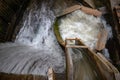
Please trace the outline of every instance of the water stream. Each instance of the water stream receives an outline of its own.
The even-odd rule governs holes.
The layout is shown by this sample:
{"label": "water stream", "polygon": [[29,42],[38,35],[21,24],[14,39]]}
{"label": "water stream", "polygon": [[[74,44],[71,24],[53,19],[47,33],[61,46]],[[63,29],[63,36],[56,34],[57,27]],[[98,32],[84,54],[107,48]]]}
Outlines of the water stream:
{"label": "water stream", "polygon": [[67,2],[68,2],[70,6],[72,2],[71,2],[72,0],[70,2],[69,1],[65,0],[61,0],[61,4],[59,0],[53,1],[55,0],[31,0],[31,1],[28,7],[24,13],[23,17],[18,26],[18,27],[22,27],[21,28],[18,34],[14,43],[1,43],[0,46],[0,72],[10,73],[21,74],[31,74],[42,75],[46,75],[48,70],[48,68],[52,67],[56,73],[63,73],[65,70],[65,64],[64,53],[60,46],[58,44],[55,36],[53,30],[53,25],[55,17],[55,14],[59,13],[60,10],[63,9],[68,6]]}
{"label": "water stream", "polygon": [[74,67],[73,65],[73,80],[102,80],[102,78],[97,70],[96,66],[95,65],[90,59],[90,58],[86,52],[86,50],[85,49],[77,48],[68,48],[68,51],[72,57]]}

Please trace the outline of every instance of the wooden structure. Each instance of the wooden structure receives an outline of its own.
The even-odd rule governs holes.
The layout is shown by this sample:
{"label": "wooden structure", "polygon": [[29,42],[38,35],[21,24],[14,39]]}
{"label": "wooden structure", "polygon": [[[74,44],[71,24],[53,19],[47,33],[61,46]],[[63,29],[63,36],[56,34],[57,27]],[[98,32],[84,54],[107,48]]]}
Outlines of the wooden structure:
{"label": "wooden structure", "polygon": [[20,20],[23,13],[26,8],[26,7],[30,0],[0,0],[0,42],[3,41],[10,41],[14,31],[14,29],[16,25],[16,23],[17,25],[19,20]]}
{"label": "wooden structure", "polygon": [[[99,53],[97,54],[91,50],[87,47],[86,47],[84,43],[80,42],[82,41],[80,40],[76,38],[77,39],[66,39],[65,41],[66,47],[65,45],[66,55],[66,62],[67,68],[66,66],[67,72],[67,80],[74,80],[73,77],[73,75],[79,75],[77,74],[73,74],[74,70],[73,71],[74,64],[73,66],[72,58],[70,54],[69,52],[68,54],[67,48],[71,48],[69,47],[74,48],[79,48],[84,49],[87,53],[85,54],[89,55],[89,56],[92,61],[96,66],[102,78],[102,80],[119,80],[120,78],[120,74],[118,70],[108,61],[107,60],[103,55]],[[77,41],[78,44],[76,45],[72,45],[72,46],[68,44],[67,45],[67,40],[73,40]]]}
{"label": "wooden structure", "polygon": [[96,50],[100,51],[104,49],[107,41],[108,32],[104,29],[102,30],[101,31],[98,35],[98,39],[97,44],[95,48]]}
{"label": "wooden structure", "polygon": [[[110,8],[112,15],[114,23],[114,27],[116,31],[118,36],[120,35],[120,0],[109,0],[110,6]],[[119,38],[120,40],[120,37]]]}
{"label": "wooden structure", "polygon": [[[81,6],[79,5],[77,5],[73,6],[62,11],[60,15],[58,15],[58,19],[57,19],[55,24],[54,25],[54,31],[57,39],[60,44],[64,47],[65,47],[66,55],[65,53],[66,57],[66,62],[67,68],[66,66],[67,72],[66,77],[67,75],[67,80],[73,80],[73,75],[76,75],[72,73],[74,72],[73,67],[74,66],[71,58],[71,55],[68,53],[67,48],[80,48],[85,50],[94,64],[96,65],[98,70],[99,70],[100,74],[101,75],[103,80],[119,80],[120,74],[118,70],[105,58],[102,54],[98,53],[97,54],[90,49],[86,46],[85,45],[85,44],[80,41],[82,40],[76,39],[65,39],[68,40],[76,40],[79,45],[67,45],[67,41],[63,41],[63,40],[59,32],[58,21],[58,20],[60,17],[70,13],[76,10],[81,10]],[[105,48],[106,41],[107,39],[107,35],[108,35],[107,31],[103,30],[102,30],[100,34],[99,32],[98,39],[99,39],[97,45],[96,49],[99,51],[100,51],[104,48]],[[86,13],[91,15],[91,14],[95,16],[101,16],[102,14],[102,13],[94,9],[83,7],[85,8],[81,11],[84,11]]]}
{"label": "wooden structure", "polygon": [[109,50],[111,57],[111,58],[113,62],[116,66],[119,66],[118,68],[120,71],[120,66],[119,67],[120,64],[120,29],[119,18],[118,13],[119,9],[118,11],[117,7],[120,6],[120,0],[106,0],[107,4],[108,5],[106,5],[109,11],[109,15],[112,17],[109,18],[109,22],[111,23],[112,28],[113,38],[110,40],[109,41],[107,45],[107,47]]}
{"label": "wooden structure", "polygon": [[52,68],[49,68],[48,71],[48,80],[55,80],[55,74]]}
{"label": "wooden structure", "polygon": [[0,80],[47,80],[47,77],[38,75],[26,74],[28,75],[22,74],[18,74],[4,73],[0,73]]}
{"label": "wooden structure", "polygon": [[93,15],[99,17],[97,16],[101,16],[103,14],[101,12],[95,9],[94,9],[80,5],[75,5],[73,6],[72,6],[68,8],[67,8],[61,12],[61,13],[56,16],[59,17],[60,17],[75,11],[78,10],[80,10],[86,13],[87,14]]}

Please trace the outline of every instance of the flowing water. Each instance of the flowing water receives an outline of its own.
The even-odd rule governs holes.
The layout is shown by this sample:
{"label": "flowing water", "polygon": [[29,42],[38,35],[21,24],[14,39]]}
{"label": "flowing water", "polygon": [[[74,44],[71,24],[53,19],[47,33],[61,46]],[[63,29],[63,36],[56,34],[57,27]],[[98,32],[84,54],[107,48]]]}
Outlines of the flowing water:
{"label": "flowing water", "polygon": [[73,65],[73,69],[74,75],[73,73],[74,77],[73,75],[73,80],[102,80],[102,76],[101,78],[100,75],[96,68],[96,67],[90,59],[90,58],[86,52],[85,49],[77,48],[68,48],[68,52],[70,53],[72,57],[73,63],[74,67]]}
{"label": "flowing water", "polygon": [[[20,31],[16,37],[16,39],[14,43],[8,43],[0,44],[0,72],[10,73],[21,74],[31,74],[42,75],[46,75],[48,68],[52,67],[56,73],[60,73],[64,72],[65,68],[65,64],[64,53],[60,46],[58,44],[54,34],[52,25],[53,25],[56,13],[59,13],[60,10],[63,9],[69,5],[66,4],[67,0],[62,0],[61,5],[59,0],[53,1],[55,0],[31,0],[30,4],[24,13],[23,18],[20,22],[18,26],[19,27],[21,27]],[[72,0],[69,2],[70,4]]]}
{"label": "flowing water", "polygon": [[109,33],[108,38],[112,37],[111,28],[106,24],[105,20],[101,19],[100,17],[96,17],[91,15],[89,15],[79,10],[73,12],[72,13],[67,15],[59,20],[59,27],[60,33],[62,37],[63,41],[64,40],[67,38],[77,38],[81,39],[81,41],[85,43],[85,45],[89,46],[91,49],[95,49],[97,41],[98,41],[98,35],[102,29],[104,29]]}
{"label": "flowing water", "polygon": [[[65,70],[65,64],[64,53],[60,46],[58,44],[53,31],[53,25],[55,17],[55,14],[72,3],[72,0],[68,1],[69,0],[62,0],[61,4],[59,0],[53,1],[55,0],[32,0],[30,4],[25,12],[23,16],[23,18],[20,22],[18,26],[21,27],[20,31],[16,37],[16,39],[14,43],[1,43],[0,46],[0,72],[10,73],[23,74],[31,74],[42,75],[46,75],[48,68],[53,67],[54,71],[58,73],[63,73]],[[70,17],[71,19],[72,21],[70,21],[70,19],[66,19],[62,21],[61,22],[61,31],[60,31],[63,38],[64,39],[68,36],[68,37],[73,38],[73,36],[78,37],[80,37],[78,35],[79,33],[81,37],[80,38],[87,44],[92,48],[94,48],[94,45],[97,40],[96,37],[98,35],[96,35],[99,31],[99,23],[100,19],[92,17],[85,15],[84,16],[82,12],[80,12],[77,11],[72,14],[68,15],[68,18]],[[87,74],[93,74],[89,76],[94,76],[96,80],[95,74],[92,73],[91,72],[92,69],[88,68],[89,64],[84,61],[84,63],[80,60],[80,54],[76,60],[80,61],[80,63],[79,67],[83,67],[86,65],[85,69],[91,73],[89,73],[82,73],[80,74],[85,76],[79,76],[84,78],[82,79],[84,80],[92,80],[92,78],[88,79]],[[67,29],[67,33],[69,30],[69,37],[68,35],[65,30]],[[77,18],[80,18],[81,23],[77,22],[80,20]],[[73,15],[75,14],[79,15],[79,16],[75,16]],[[76,28],[75,30],[72,26],[75,26]],[[74,21],[76,21],[74,24],[73,20]],[[69,25],[69,27],[65,26],[68,25]],[[79,69],[77,66],[76,69]],[[80,17],[80,15],[81,15],[83,16]],[[74,32],[71,31],[74,30]],[[85,40],[83,39],[84,37],[85,39]]]}

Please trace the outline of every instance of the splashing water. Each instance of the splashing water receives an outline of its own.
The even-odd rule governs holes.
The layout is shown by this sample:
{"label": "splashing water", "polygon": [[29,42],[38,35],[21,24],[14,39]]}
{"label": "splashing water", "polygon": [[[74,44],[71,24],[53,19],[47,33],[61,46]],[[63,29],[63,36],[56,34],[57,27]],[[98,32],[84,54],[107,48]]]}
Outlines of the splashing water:
{"label": "splashing water", "polygon": [[[69,14],[62,18],[61,19],[59,22],[59,25],[60,33],[64,41],[66,38],[79,38],[88,46],[92,49],[94,49],[96,45],[96,43],[98,40],[97,35],[98,37],[98,32],[99,34],[102,28],[107,28],[106,22],[102,20],[102,21],[101,23],[101,18],[92,16],[92,15],[85,14],[85,13],[79,10],[73,12],[70,14]],[[110,30],[111,31],[109,27],[107,30],[109,34]],[[108,35],[110,36],[113,34]],[[104,25],[104,26],[101,25],[105,24]]]}
{"label": "splashing water", "polygon": [[51,9],[51,5],[53,5],[52,0],[51,1],[47,0],[47,1],[48,2],[44,1],[37,3],[38,2],[33,0],[32,4],[30,4],[30,5],[25,12],[22,20],[18,26],[22,27],[19,33],[16,38],[15,43],[10,43],[0,44],[0,72],[12,73],[21,74],[31,74],[42,75],[46,75],[48,68],[52,67],[56,73],[62,73],[65,69],[65,60],[63,55],[63,51],[58,44],[56,39],[54,35],[52,26],[55,18],[54,12]]}
{"label": "splashing water", "polygon": [[68,48],[68,52],[71,54],[73,62],[74,68],[73,66],[73,70],[74,74],[73,73],[74,77],[73,75],[74,80],[104,80],[102,79],[101,79],[100,75],[96,68],[96,67],[90,59],[90,58],[84,49],[78,48]]}

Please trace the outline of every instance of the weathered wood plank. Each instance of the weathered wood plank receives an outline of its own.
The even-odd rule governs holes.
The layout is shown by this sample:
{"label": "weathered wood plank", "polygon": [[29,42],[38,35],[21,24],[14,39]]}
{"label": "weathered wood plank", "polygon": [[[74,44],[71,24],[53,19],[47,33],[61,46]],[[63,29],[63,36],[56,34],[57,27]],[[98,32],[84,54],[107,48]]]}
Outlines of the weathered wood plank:
{"label": "weathered wood plank", "polygon": [[49,68],[48,71],[48,80],[55,80],[55,74],[53,70],[53,68]]}
{"label": "weathered wood plank", "polygon": [[68,49],[70,49],[66,47],[67,45],[67,40],[68,40],[70,39],[66,39],[65,42],[65,52],[66,64],[66,71],[67,69],[66,73],[67,77],[66,75],[67,79],[65,80],[73,80],[73,64],[72,57]]}
{"label": "weathered wood plank", "polygon": [[99,51],[105,48],[106,43],[107,39],[108,33],[106,30],[102,30],[98,35],[98,39],[97,44],[95,49]]}
{"label": "weathered wood plank", "polygon": [[0,80],[46,80],[48,79],[44,76],[38,75],[33,75],[29,74],[25,75],[21,74],[17,74],[5,73],[0,73]]}
{"label": "weathered wood plank", "polygon": [[120,6],[115,6],[115,9],[117,17],[119,21],[118,22],[120,25]]}
{"label": "weathered wood plank", "polygon": [[88,14],[93,15],[97,17],[101,16],[103,14],[101,12],[96,9],[89,8],[84,6],[83,6],[79,9],[82,11]]}
{"label": "weathered wood plank", "polygon": [[79,5],[76,5],[72,6],[68,8],[67,8],[61,12],[61,13],[56,16],[58,17],[63,16],[72,12],[77,11],[75,10],[80,10],[86,13],[87,14],[93,15],[96,16],[101,16],[103,14],[101,12],[95,9],[90,8],[83,6]]}
{"label": "weathered wood plank", "polygon": [[57,15],[57,17],[65,15],[70,13],[76,10],[78,10],[82,7],[79,5],[76,5],[72,6],[68,8],[67,8],[61,12],[61,13]]}

